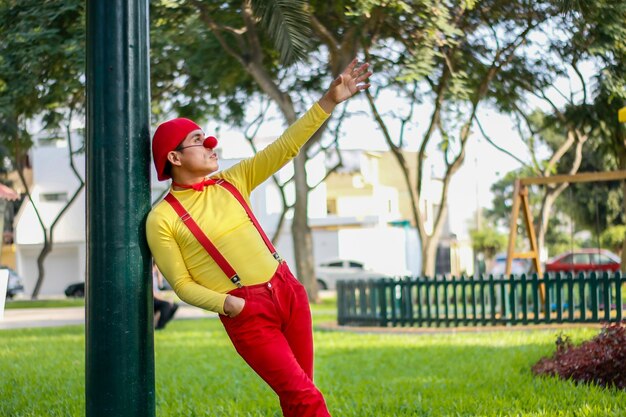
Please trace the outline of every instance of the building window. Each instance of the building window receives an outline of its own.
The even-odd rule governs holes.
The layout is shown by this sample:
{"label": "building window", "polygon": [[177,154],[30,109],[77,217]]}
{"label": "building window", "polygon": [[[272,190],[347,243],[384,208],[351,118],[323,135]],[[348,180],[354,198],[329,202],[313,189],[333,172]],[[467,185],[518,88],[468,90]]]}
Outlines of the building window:
{"label": "building window", "polygon": [[328,199],[327,202],[327,214],[337,215],[337,200],[335,199]]}
{"label": "building window", "polygon": [[68,200],[68,193],[66,192],[59,192],[57,193],[44,193],[40,194],[40,200],[43,202],[67,202]]}

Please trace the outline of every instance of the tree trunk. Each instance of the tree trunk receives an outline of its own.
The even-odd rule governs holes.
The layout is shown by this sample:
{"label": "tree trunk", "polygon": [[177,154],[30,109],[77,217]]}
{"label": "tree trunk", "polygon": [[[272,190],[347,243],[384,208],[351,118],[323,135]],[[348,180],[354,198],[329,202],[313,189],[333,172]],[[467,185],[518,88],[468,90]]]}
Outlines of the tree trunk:
{"label": "tree trunk", "polygon": [[[35,286],[31,295],[31,299],[37,299],[42,285],[44,281],[45,275],[45,271],[44,262],[46,257],[52,250],[52,243],[47,237],[44,241],[44,245],[42,249],[37,258],[38,276]],[[45,230],[44,228],[44,233],[48,233]]]}
{"label": "tree trunk", "polygon": [[425,228],[418,228],[418,235],[422,244],[422,276],[434,278],[435,276],[436,264],[436,253],[439,245],[444,223],[448,213],[447,202],[447,191],[444,190],[444,192],[440,201],[440,207],[436,216],[436,220],[430,235],[427,234]]}
{"label": "tree trunk", "polygon": [[314,272],[313,253],[313,243],[311,230],[308,221],[308,189],[305,166],[307,158],[305,152],[301,152],[294,160],[294,166],[296,189],[296,196],[293,221],[292,226],[292,233],[296,266],[298,277],[305,287],[310,301],[316,302],[318,298],[318,290]]}
{"label": "tree trunk", "polygon": [[436,258],[436,254],[438,242],[439,238],[435,239],[427,235],[422,241],[422,276],[424,277],[435,278]]}
{"label": "tree trunk", "polygon": [[75,166],[73,158],[73,150],[71,132],[70,128],[73,111],[71,110],[66,130],[68,145],[68,154],[70,167],[75,177],[80,183],[79,187],[75,190],[72,196],[55,217],[49,229],[45,227],[37,209],[29,194],[29,198],[40,222],[44,236],[44,245],[37,259],[38,271],[38,278],[31,297],[33,299],[37,298],[44,280],[45,274],[44,262],[47,257],[53,250],[54,238],[54,231],[55,227],[64,214],[77,198],[84,187],[84,181]]}
{"label": "tree trunk", "polygon": [[[21,154],[17,148],[15,154],[17,172],[28,199],[32,205],[42,231],[44,238],[44,244],[42,250],[37,259],[38,271],[38,275],[36,283],[32,293],[31,294],[31,299],[36,300],[45,277],[45,272],[43,264],[45,257],[51,250],[48,238],[48,231],[41,217],[38,209],[32,198],[29,187],[24,176],[24,168],[21,159]],[[17,137],[16,142],[17,144]]]}
{"label": "tree trunk", "polygon": [[546,191],[543,198],[540,211],[539,222],[537,228],[537,246],[540,255],[545,246],[545,237],[547,233],[551,212],[552,214],[552,208],[559,195],[567,188],[568,184],[567,183],[561,184],[555,188],[550,189],[546,187]]}
{"label": "tree trunk", "polygon": [[[588,136],[568,127],[566,135],[567,139],[554,153],[551,157],[547,167],[543,172],[544,176],[549,176],[550,170],[554,169],[563,155],[571,149],[575,144],[574,151],[574,159],[568,172],[569,176],[577,173],[580,167],[582,160],[582,148],[588,137]],[[546,186],[546,190],[542,201],[541,212],[537,229],[537,242],[539,255],[545,244],[545,237],[548,228],[550,217],[554,203],[558,197],[569,185],[568,183],[562,183],[551,189]]]}

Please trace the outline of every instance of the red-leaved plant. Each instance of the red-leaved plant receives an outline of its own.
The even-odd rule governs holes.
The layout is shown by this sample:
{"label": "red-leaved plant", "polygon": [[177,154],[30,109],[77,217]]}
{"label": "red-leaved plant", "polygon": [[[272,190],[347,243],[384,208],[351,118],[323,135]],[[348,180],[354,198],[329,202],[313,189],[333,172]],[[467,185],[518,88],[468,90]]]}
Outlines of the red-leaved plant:
{"label": "red-leaved plant", "polygon": [[577,382],[592,383],[605,387],[615,387],[621,389],[626,389],[626,321],[617,324],[604,325],[599,335],[590,340],[584,342],[579,346],[574,346],[568,336],[561,334],[557,337],[555,354],[551,357],[545,357],[539,360],[532,368],[532,372],[536,375],[545,375],[558,376],[564,379],[570,379]]}

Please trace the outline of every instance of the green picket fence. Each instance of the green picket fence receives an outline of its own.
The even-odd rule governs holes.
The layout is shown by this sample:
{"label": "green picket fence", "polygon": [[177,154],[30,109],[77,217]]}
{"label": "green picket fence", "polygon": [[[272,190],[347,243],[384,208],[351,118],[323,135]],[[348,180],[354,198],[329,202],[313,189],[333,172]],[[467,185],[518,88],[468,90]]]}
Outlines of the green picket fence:
{"label": "green picket fence", "polygon": [[[505,277],[439,277],[435,279],[408,277],[342,281],[337,282],[338,325],[371,326],[478,326],[559,323],[585,323],[618,322],[623,320],[626,303],[626,278],[620,273],[592,273],[586,274],[546,274],[540,278],[537,274]],[[546,294],[542,298],[542,287]]]}

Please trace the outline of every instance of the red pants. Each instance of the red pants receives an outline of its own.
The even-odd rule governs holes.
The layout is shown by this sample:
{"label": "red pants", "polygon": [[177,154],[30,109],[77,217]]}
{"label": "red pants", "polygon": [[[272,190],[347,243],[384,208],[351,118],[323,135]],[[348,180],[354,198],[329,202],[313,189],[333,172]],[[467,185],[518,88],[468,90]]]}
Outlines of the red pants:
{"label": "red pants", "polygon": [[284,417],[330,417],[323,396],[313,383],[313,348],[311,314],[305,289],[293,275],[284,261],[268,283],[235,289],[228,293],[245,299],[246,303],[240,314],[233,318],[220,315],[221,320],[236,350],[257,374],[278,394]]}

